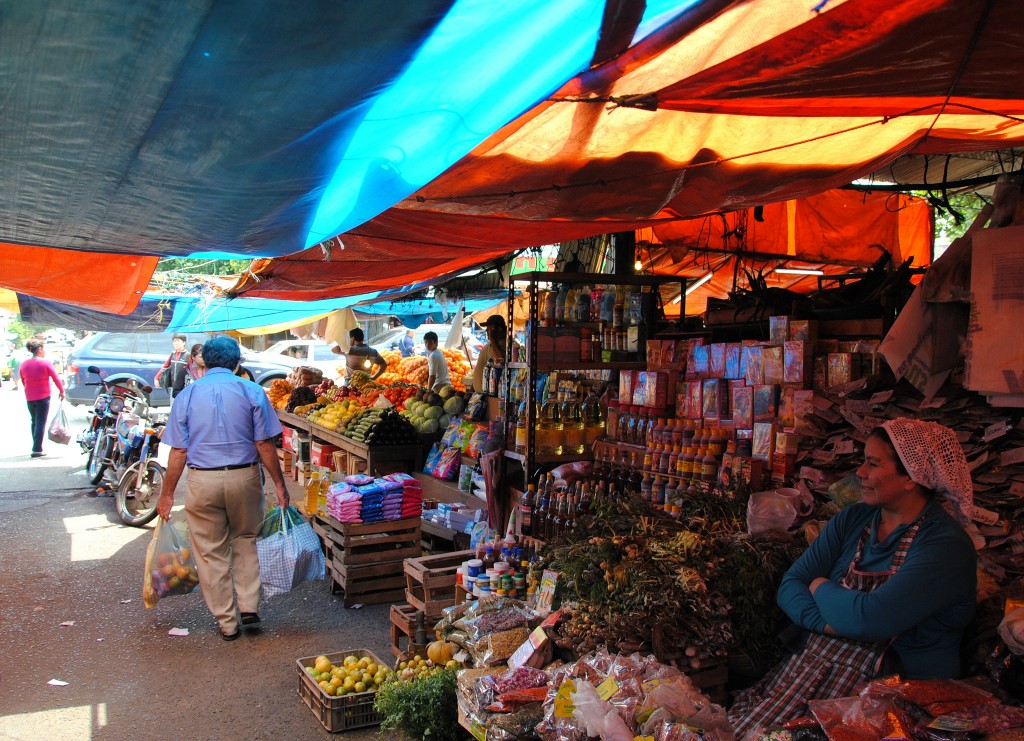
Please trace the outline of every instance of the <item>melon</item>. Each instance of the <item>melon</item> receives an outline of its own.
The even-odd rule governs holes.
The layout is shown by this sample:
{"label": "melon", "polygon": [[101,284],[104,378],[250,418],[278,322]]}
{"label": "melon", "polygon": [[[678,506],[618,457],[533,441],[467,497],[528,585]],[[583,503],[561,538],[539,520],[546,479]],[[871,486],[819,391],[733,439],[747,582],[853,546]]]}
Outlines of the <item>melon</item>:
{"label": "melon", "polygon": [[457,415],[461,414],[465,406],[463,399],[457,396],[453,396],[445,401],[443,408],[444,412],[451,415]]}

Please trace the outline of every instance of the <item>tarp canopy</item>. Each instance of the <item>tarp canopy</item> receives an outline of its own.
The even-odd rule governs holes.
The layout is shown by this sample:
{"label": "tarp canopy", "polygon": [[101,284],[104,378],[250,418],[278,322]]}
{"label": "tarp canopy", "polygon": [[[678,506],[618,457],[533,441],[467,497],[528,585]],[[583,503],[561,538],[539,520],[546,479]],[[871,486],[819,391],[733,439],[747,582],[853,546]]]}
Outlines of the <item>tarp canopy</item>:
{"label": "tarp canopy", "polygon": [[[487,0],[397,0],[383,6],[376,0],[312,0],[298,4],[269,0],[200,0],[166,3],[124,3],[119,0],[49,0],[9,5],[0,19],[0,72],[4,81],[0,205],[0,284],[34,295],[85,303],[91,271],[64,262],[61,270],[42,270],[49,248],[169,256],[196,254],[255,257],[293,253],[356,227],[427,183],[493,132],[558,89],[569,78],[628,47],[643,20],[664,12],[672,15],[696,0],[660,0],[653,3],[534,0],[497,4]],[[9,262],[7,252],[16,244],[37,247],[32,265]],[[23,274],[55,284],[46,295],[11,282]],[[92,304],[92,308],[129,311],[131,294],[122,292],[122,306]]]}
{"label": "tarp canopy", "polygon": [[[250,279],[239,289],[255,296],[301,300],[360,294],[451,272],[522,247],[663,224],[670,221],[807,196],[841,185],[908,154],[1000,149],[1024,143],[1024,36],[1017,0],[529,0],[504,4],[483,0],[395,0],[383,13],[379,2],[196,0],[178,3],[124,3],[117,0],[48,0],[10,5],[0,20],[0,71],[5,82],[0,167],[0,285],[35,296],[124,314],[134,309],[153,256],[299,255],[259,266],[261,283]],[[68,260],[59,249],[128,256],[121,264]]]}
{"label": "tarp canopy", "polygon": [[339,309],[346,308],[362,300],[372,300],[376,294],[367,294],[319,301],[301,302],[254,298],[227,299],[220,297],[192,296],[149,296],[142,299],[134,311],[126,315],[118,315],[18,294],[17,299],[22,319],[29,323],[57,326],[70,329],[102,331],[159,332],[220,332],[237,331],[247,334],[265,334],[316,321]]}
{"label": "tarp canopy", "polygon": [[461,307],[468,313],[481,312],[500,304],[507,295],[507,291],[497,291],[489,298],[481,298],[446,301],[442,304],[433,299],[412,299],[392,301],[379,301],[354,307],[359,314],[381,316],[396,316],[405,327],[413,329],[424,323],[446,323]]}
{"label": "tarp canopy", "polygon": [[[675,220],[804,197],[851,182],[905,155],[1004,148],[1024,143],[1024,28],[1016,20],[1020,4],[1012,0],[857,0],[835,1],[751,0],[747,2],[705,2],[671,18],[658,31],[638,41],[627,52],[576,77],[554,95],[502,129],[414,195],[358,229],[357,262],[396,235],[408,245],[447,244],[452,263],[463,254],[489,249],[479,239],[500,240],[509,247],[534,245],[633,227],[662,227]],[[264,282],[242,286],[251,295],[282,295],[301,282],[311,256],[301,254],[269,264]],[[318,273],[314,295],[333,295],[353,290],[350,277],[338,269]],[[417,238],[430,224],[429,239]]]}

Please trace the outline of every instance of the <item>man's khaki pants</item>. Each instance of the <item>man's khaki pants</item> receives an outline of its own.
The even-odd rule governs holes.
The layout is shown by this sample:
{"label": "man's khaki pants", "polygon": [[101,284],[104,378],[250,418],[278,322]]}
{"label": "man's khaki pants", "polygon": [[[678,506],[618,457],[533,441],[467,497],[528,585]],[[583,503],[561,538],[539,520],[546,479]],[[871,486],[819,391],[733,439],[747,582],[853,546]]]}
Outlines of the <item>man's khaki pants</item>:
{"label": "man's khaki pants", "polygon": [[238,629],[234,592],[237,590],[239,612],[257,612],[260,592],[260,571],[255,542],[263,517],[263,495],[259,465],[248,468],[224,471],[204,471],[188,469],[185,511],[190,531],[202,594],[210,611],[218,621],[223,633],[232,634]]}

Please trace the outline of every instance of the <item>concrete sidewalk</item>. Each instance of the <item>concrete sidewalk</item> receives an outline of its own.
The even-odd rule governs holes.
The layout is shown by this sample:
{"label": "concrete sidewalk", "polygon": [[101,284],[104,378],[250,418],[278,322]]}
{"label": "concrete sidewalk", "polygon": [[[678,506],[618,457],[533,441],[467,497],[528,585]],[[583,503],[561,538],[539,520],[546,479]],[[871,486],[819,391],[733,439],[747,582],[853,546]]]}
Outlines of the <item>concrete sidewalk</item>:
{"label": "concrete sidewalk", "polygon": [[[142,606],[141,590],[145,550],[152,533],[151,527],[131,528],[119,523],[110,497],[94,497],[83,470],[86,457],[74,442],[67,447],[45,442],[46,457],[31,460],[28,414],[23,395],[4,383],[0,395],[0,503],[0,644],[5,650],[0,666],[0,739],[222,739],[339,738],[326,732],[297,696],[296,657],[364,647],[390,663],[388,604],[347,611],[323,582],[309,583],[261,605],[265,629],[231,643],[223,642],[199,594],[168,598],[149,611]],[[376,738],[376,728],[346,732],[345,741]],[[85,424],[85,407],[69,410],[74,433]],[[175,520],[182,518],[183,484],[179,487]],[[189,628],[187,637],[169,637],[170,628]],[[51,678],[69,682],[65,687],[46,684]]]}

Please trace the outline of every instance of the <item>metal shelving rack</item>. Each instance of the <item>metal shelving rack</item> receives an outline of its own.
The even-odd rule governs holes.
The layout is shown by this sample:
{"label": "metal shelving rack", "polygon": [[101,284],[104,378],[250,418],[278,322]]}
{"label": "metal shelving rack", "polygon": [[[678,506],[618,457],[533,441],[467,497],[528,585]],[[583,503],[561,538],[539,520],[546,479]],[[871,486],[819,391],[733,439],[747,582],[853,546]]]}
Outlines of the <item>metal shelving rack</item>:
{"label": "metal shelving rack", "polygon": [[[653,292],[660,292],[661,286],[679,283],[680,290],[680,318],[676,324],[681,331],[685,313],[685,301],[687,278],[680,276],[648,276],[553,272],[534,272],[516,274],[510,279],[507,306],[507,328],[505,371],[502,393],[505,401],[504,428],[505,440],[509,439],[509,411],[514,403],[512,395],[511,370],[526,369],[528,373],[525,393],[527,401],[527,449],[524,455],[507,449],[505,459],[517,461],[523,466],[525,482],[529,482],[538,464],[573,462],[592,458],[592,451],[581,454],[537,455],[534,443],[534,426],[538,413],[536,395],[537,374],[555,371],[602,370],[643,370],[647,364],[642,361],[614,361],[538,362],[537,343],[539,332],[529,331],[526,362],[512,360],[514,342],[515,286],[524,282],[529,285],[528,321],[533,321],[535,331],[540,314],[538,285],[542,283],[580,285],[598,285],[650,287]],[[655,320],[652,315],[648,321],[651,331]],[[653,336],[655,332],[649,331],[648,336]]]}

